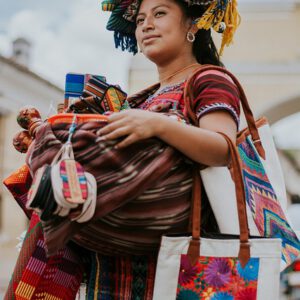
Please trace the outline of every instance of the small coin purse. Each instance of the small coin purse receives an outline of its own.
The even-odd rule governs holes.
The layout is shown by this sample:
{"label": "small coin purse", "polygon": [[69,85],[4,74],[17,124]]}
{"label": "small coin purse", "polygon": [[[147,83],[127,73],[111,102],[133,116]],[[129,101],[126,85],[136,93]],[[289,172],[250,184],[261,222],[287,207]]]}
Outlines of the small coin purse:
{"label": "small coin purse", "polygon": [[91,219],[95,211],[97,185],[94,176],[87,172],[86,173],[79,162],[75,161],[72,147],[70,143],[68,143],[63,146],[54,159],[52,163],[51,176],[51,180],[54,193],[54,197],[57,204],[56,214],[62,217],[68,216],[71,210],[80,207],[79,215],[70,219],[79,222],[85,222]]}
{"label": "small coin purse", "polygon": [[89,221],[93,217],[96,207],[97,185],[96,181],[93,175],[85,171],[79,162],[75,161],[71,140],[72,135],[76,127],[76,115],[70,127],[68,140],[57,153],[50,165],[45,165],[36,171],[34,176],[33,183],[28,194],[27,208],[35,210],[40,216],[41,220],[46,221],[50,219],[53,215],[57,215],[61,217],[69,217],[72,221],[76,221],[80,223]]}

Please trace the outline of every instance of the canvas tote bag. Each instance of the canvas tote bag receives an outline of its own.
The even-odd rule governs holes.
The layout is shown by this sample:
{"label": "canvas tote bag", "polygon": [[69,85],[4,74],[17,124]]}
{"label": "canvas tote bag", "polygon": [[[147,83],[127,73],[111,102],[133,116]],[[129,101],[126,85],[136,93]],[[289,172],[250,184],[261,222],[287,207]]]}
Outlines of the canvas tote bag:
{"label": "canvas tote bag", "polygon": [[[233,74],[223,68],[214,66],[204,66],[195,72],[186,84],[185,95],[185,102],[187,114],[196,126],[198,126],[198,122],[193,111],[193,81],[204,72],[218,70],[228,75],[239,90],[241,102],[248,126],[247,128],[239,132],[237,136],[237,143],[239,155],[242,166],[242,171],[245,188],[249,229],[252,235],[258,235],[264,237],[280,237],[282,241],[282,254],[281,271],[290,264],[300,255],[300,244],[299,239],[296,233],[293,229],[287,213],[287,200],[284,179],[270,128],[266,118],[262,118],[255,121],[253,115],[242,87]],[[235,189],[228,168],[224,167],[209,167],[200,171],[204,187],[221,232],[231,234],[237,234],[239,230],[237,215],[231,213],[237,209],[235,201]]]}
{"label": "canvas tote bag", "polygon": [[[194,179],[192,225],[192,236],[181,236],[175,237],[163,236],[159,253],[155,281],[153,300],[216,299],[231,299],[240,300],[250,299],[265,300],[270,299],[275,300],[279,299],[279,283],[281,248],[281,239],[254,238],[250,237],[247,222],[245,193],[240,164],[239,164],[237,150],[230,139],[225,136],[229,146],[232,159],[233,180],[235,187],[239,229],[239,236],[218,235],[211,238],[200,238],[201,210],[200,172],[196,170]],[[237,213],[231,210],[231,215]]]}

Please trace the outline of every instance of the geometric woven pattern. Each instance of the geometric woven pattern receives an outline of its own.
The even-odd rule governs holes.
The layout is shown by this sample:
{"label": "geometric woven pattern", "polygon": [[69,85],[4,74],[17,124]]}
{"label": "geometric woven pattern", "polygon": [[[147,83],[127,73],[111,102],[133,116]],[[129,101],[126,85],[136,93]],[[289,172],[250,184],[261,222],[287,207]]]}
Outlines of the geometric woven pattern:
{"label": "geometric woven pattern", "polygon": [[84,89],[82,95],[84,97],[94,96],[100,98],[100,103],[99,103],[102,113],[109,111],[116,112],[120,111],[123,104],[126,99],[127,95],[126,93],[122,91],[119,87],[110,85],[104,81],[98,76],[91,76],[85,84]]}
{"label": "geometric woven pattern", "polygon": [[25,213],[28,218],[30,219],[32,212],[26,208],[27,197],[28,191],[29,190],[32,183],[32,179],[28,165],[24,165],[7,177],[3,182],[3,183],[9,191],[10,191],[14,198],[20,206]]}
{"label": "geometric woven pattern", "polygon": [[271,185],[258,154],[250,139],[248,138],[238,145],[240,156],[242,163],[243,177],[245,186],[246,198],[247,203],[251,211],[255,223],[261,236],[273,238],[280,238],[282,241],[282,259],[289,265],[300,255],[300,243],[295,233],[288,223],[275,192]]}
{"label": "geometric woven pattern", "polygon": [[41,223],[36,213],[33,213],[27,233],[10,283],[5,296],[4,300],[74,300],[81,282],[84,270],[82,262],[77,254],[69,247],[62,249],[55,255],[50,257],[46,257],[45,245],[43,235]]}
{"label": "geometric woven pattern", "polygon": [[90,272],[87,290],[87,299],[104,300],[151,300],[153,297],[153,290],[155,274],[156,260],[156,256],[107,256],[96,253],[91,253],[91,270]]}
{"label": "geometric woven pattern", "polygon": [[69,73],[66,75],[65,86],[65,99],[68,100],[71,98],[79,98],[82,94],[84,90],[85,85],[90,78],[94,77],[94,78],[99,80],[106,81],[106,78],[103,76],[97,76],[89,74]]}

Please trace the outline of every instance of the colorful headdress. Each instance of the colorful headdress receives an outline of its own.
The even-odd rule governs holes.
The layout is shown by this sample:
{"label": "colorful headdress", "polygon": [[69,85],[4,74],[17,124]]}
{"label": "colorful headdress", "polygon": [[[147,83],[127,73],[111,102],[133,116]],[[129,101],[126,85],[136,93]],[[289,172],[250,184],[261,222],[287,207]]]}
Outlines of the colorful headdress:
{"label": "colorful headdress", "polygon": [[[222,34],[222,42],[220,50],[220,55],[222,55],[224,48],[232,43],[233,37],[236,30],[240,23],[240,17],[237,10],[237,0],[181,0],[191,6],[201,6],[206,10],[199,18],[195,20],[195,23],[199,29],[209,30],[211,27],[217,32]],[[136,27],[135,20],[140,4],[142,0],[107,0],[102,2],[102,11],[111,11],[112,13],[107,25],[108,30],[114,31],[115,44],[117,48],[121,47],[123,51],[126,50],[130,52],[137,53],[137,42],[135,36],[135,31]]]}

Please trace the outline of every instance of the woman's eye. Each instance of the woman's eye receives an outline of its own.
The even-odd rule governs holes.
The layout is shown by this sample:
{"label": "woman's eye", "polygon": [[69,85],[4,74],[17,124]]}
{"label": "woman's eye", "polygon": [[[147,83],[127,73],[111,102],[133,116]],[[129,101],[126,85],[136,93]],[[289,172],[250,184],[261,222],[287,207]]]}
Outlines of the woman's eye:
{"label": "woman's eye", "polygon": [[145,20],[142,18],[138,18],[136,21],[137,26],[138,25],[143,23],[142,22]]}
{"label": "woman's eye", "polygon": [[155,13],[155,16],[158,17],[165,15],[165,12],[161,11],[159,11]]}

